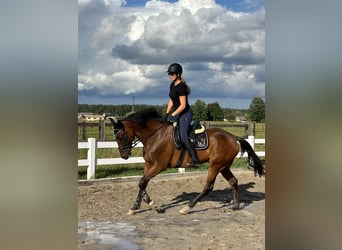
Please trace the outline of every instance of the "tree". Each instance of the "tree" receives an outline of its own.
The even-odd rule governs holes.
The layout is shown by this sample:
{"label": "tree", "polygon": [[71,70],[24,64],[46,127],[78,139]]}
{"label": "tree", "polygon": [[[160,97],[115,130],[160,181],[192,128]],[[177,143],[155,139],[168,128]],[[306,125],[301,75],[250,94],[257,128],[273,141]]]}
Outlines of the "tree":
{"label": "tree", "polygon": [[264,100],[260,97],[254,97],[252,101],[249,108],[249,114],[251,121],[260,122],[265,120],[265,104]]}
{"label": "tree", "polygon": [[222,121],[224,117],[224,113],[222,108],[220,106],[218,102],[213,102],[215,103],[210,103],[207,105],[207,109],[208,119],[210,121]]}
{"label": "tree", "polygon": [[202,120],[202,121],[207,120],[207,110],[206,105],[204,101],[198,99],[192,106],[193,114],[193,119],[197,119]]}
{"label": "tree", "polygon": [[236,112],[232,109],[228,108],[224,109],[223,110],[224,114],[224,118],[228,120],[229,121],[234,121],[236,116],[235,113]]}

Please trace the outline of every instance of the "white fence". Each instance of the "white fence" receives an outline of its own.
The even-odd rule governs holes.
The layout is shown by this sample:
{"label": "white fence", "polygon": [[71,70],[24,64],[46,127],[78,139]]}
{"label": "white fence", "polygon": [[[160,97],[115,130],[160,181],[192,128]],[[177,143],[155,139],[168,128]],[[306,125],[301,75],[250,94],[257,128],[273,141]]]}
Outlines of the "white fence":
{"label": "white fence", "polygon": [[[143,157],[130,157],[129,159],[125,160],[121,158],[103,158],[97,159],[95,153],[97,148],[118,148],[117,142],[113,141],[101,142],[97,142],[95,138],[88,138],[88,142],[78,142],[78,149],[88,149],[87,159],[78,159],[78,166],[88,166],[87,171],[87,179],[95,179],[95,169],[97,165],[106,165],[125,164],[144,163]],[[265,139],[255,139],[254,136],[249,136],[247,140],[254,149],[254,144],[265,144]],[[259,156],[265,156],[265,151],[255,152]],[[143,147],[143,145],[140,141],[135,147]],[[238,154],[237,157],[247,157],[247,153],[242,155]],[[184,168],[180,168],[178,172],[184,172]]]}

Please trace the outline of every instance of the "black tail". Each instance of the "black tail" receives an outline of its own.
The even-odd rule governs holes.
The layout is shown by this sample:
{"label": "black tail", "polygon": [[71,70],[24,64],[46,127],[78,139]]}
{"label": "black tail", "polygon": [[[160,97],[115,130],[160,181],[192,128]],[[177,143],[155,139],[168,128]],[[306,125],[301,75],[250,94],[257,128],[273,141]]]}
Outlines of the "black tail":
{"label": "black tail", "polygon": [[258,174],[261,178],[261,176],[265,176],[265,171],[261,161],[259,157],[258,157],[253,149],[249,143],[244,139],[240,137],[237,137],[238,142],[240,143],[241,149],[241,154],[244,154],[242,153],[247,152],[248,156],[248,162],[249,166],[253,167],[255,176]]}

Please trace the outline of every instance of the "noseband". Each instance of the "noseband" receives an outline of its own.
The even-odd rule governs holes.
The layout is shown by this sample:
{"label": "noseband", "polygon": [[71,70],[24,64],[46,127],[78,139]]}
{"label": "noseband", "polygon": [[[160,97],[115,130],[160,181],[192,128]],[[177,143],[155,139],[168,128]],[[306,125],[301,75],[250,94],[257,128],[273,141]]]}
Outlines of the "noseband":
{"label": "noseband", "polygon": [[129,139],[127,133],[122,129],[119,130],[119,131],[115,133],[115,138],[117,138],[117,136],[121,133],[123,133],[122,138],[123,138],[123,142],[125,146],[123,146],[123,147],[118,144],[119,151],[120,150],[130,150],[138,144],[139,140],[137,139],[135,139],[131,142],[129,142]]}

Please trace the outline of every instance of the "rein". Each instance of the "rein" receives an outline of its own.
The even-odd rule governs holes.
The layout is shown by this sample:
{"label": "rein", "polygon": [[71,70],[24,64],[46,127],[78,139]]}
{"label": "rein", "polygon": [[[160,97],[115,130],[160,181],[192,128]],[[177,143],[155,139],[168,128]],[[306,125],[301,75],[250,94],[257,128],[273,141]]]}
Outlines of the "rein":
{"label": "rein", "polygon": [[164,124],[162,125],[158,128],[151,134],[145,137],[144,140],[146,140],[151,137],[157,132],[164,126],[166,125]]}

